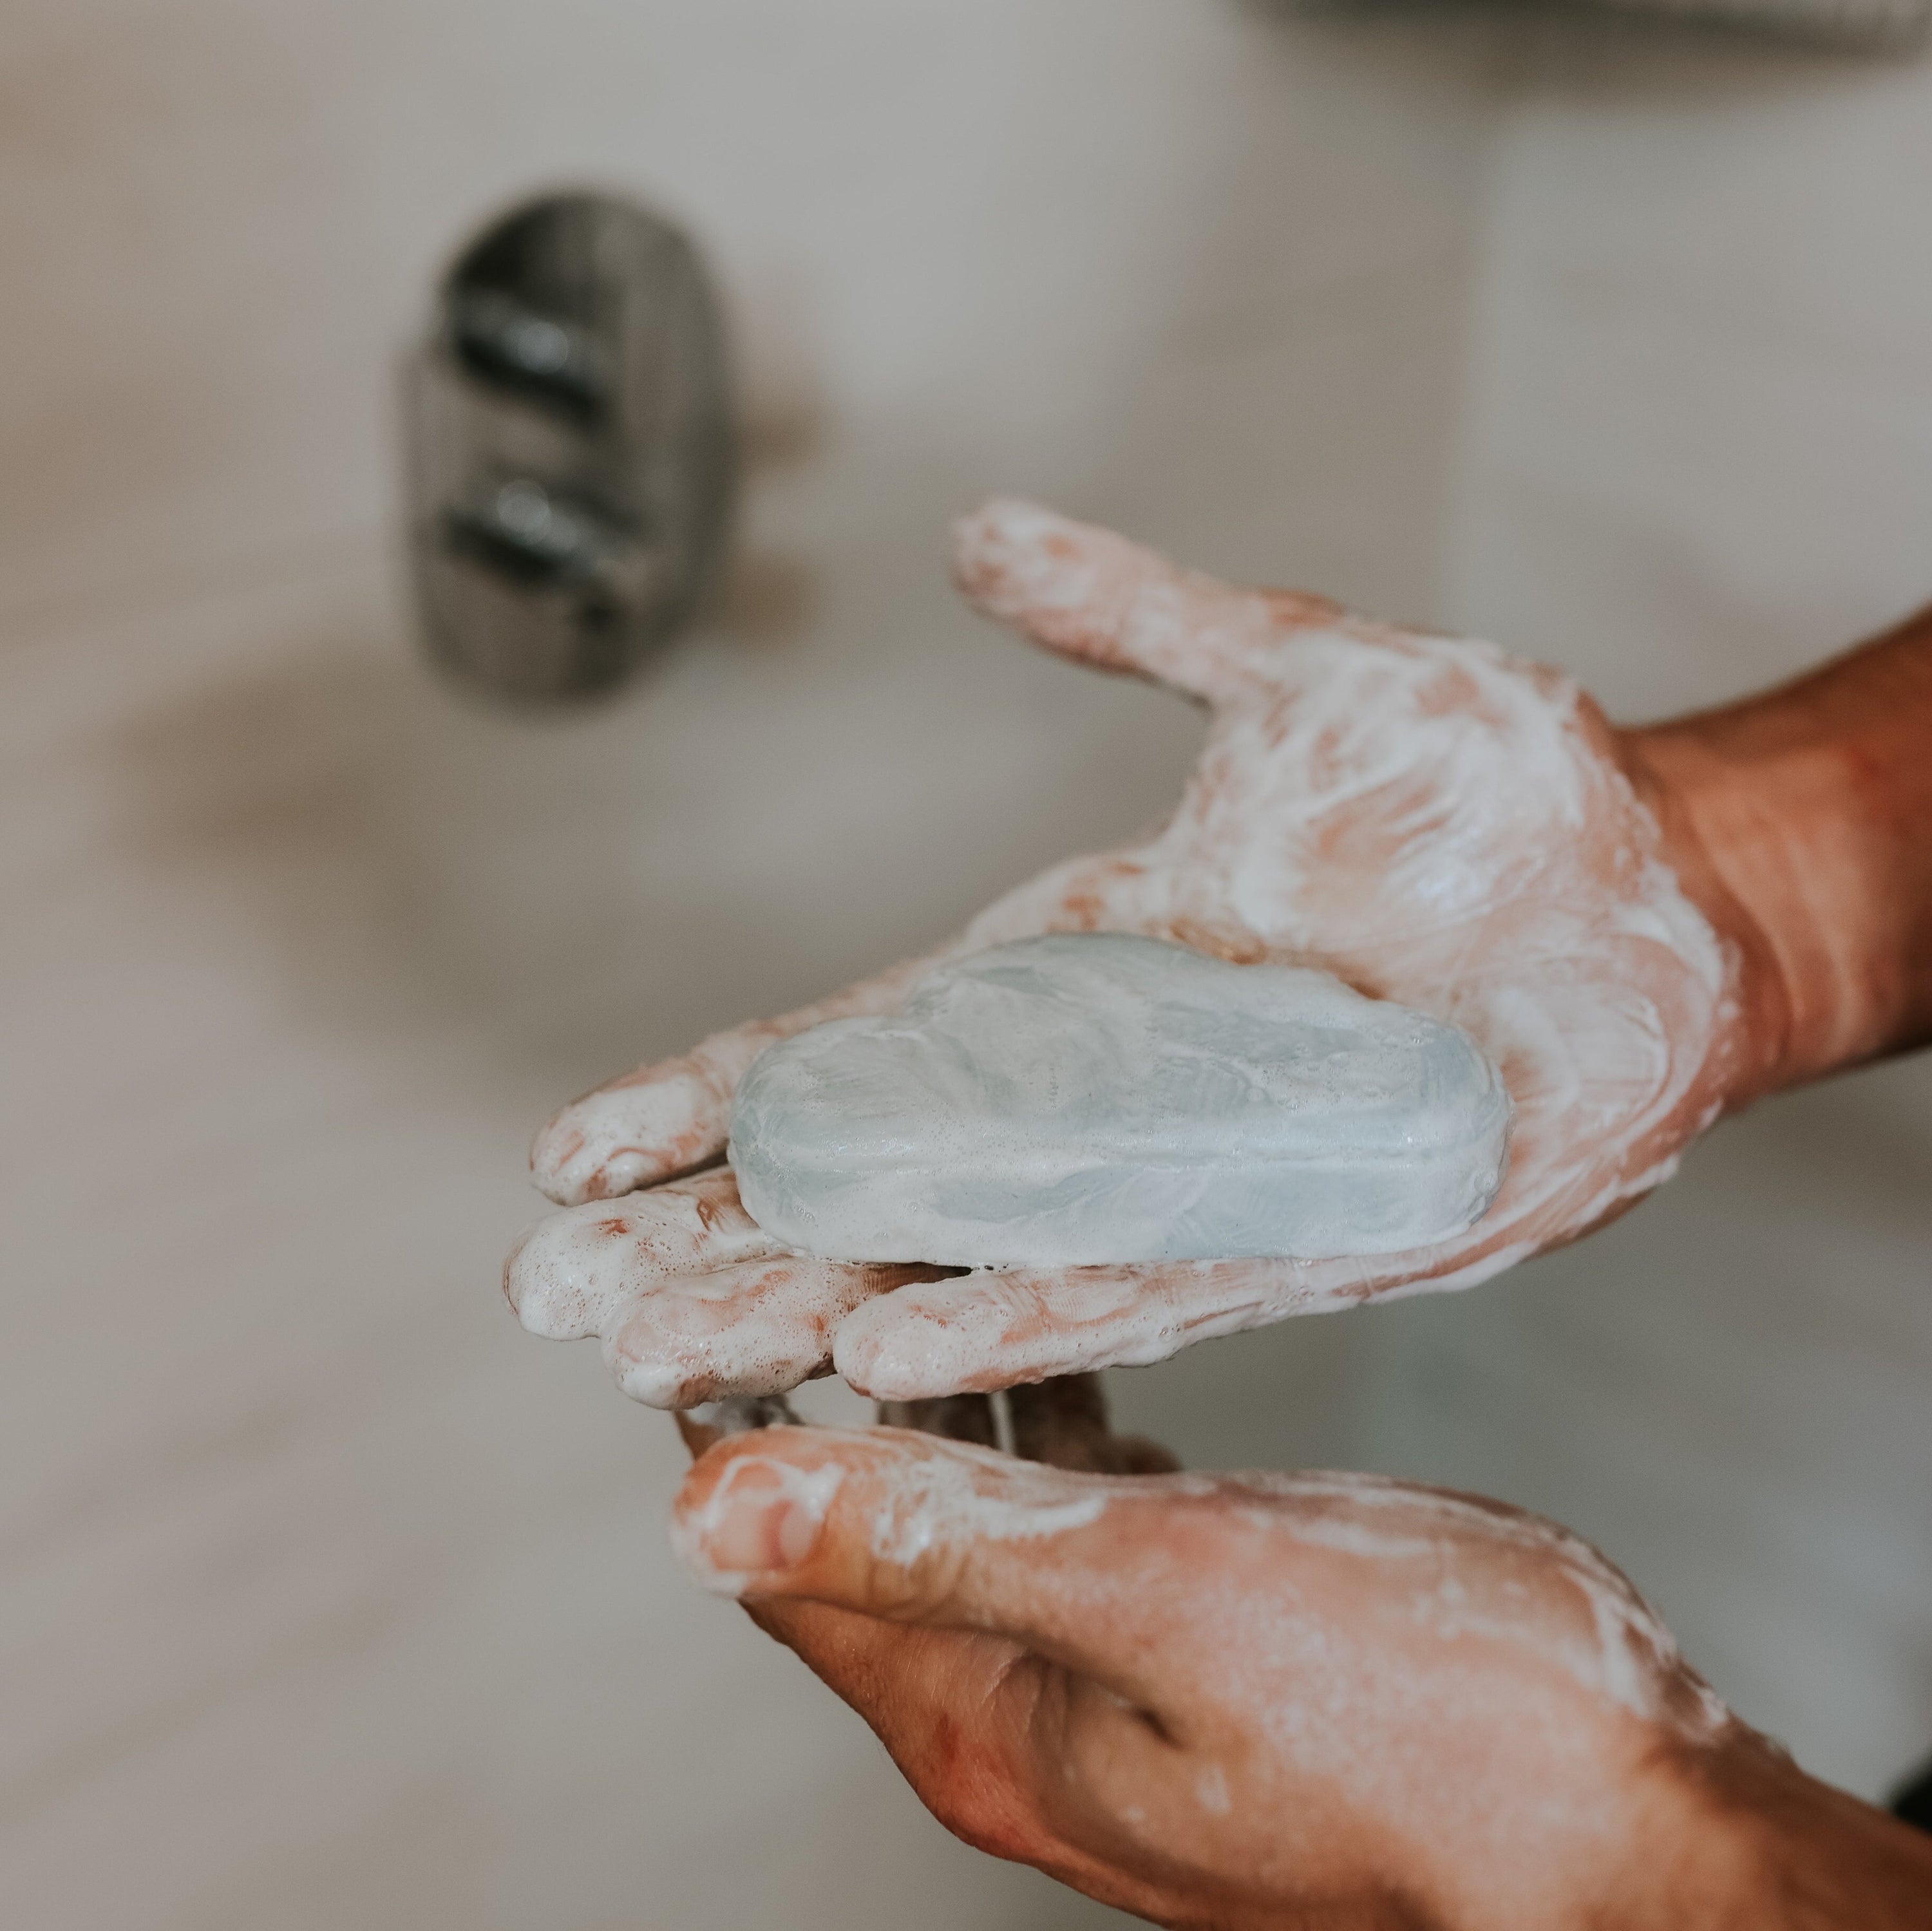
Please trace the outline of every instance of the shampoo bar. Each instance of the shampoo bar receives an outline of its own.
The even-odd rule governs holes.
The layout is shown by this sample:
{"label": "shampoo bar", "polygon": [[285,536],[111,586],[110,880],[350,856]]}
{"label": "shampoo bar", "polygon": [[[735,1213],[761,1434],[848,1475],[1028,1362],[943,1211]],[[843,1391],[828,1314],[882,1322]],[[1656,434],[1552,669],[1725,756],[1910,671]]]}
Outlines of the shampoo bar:
{"label": "shampoo bar", "polygon": [[934,970],[897,1016],[834,1020],[768,1048],[737,1088],[730,1150],[745,1207],[764,1229],[798,1251],[841,1260],[1042,1267],[1258,1256],[1329,1257],[1398,1252],[1460,1234],[1484,1213],[1504,1174],[1511,1107],[1497,1070],[1465,1033],[1410,1009],[1362,997],[1326,973],[1269,965],[1237,967],[1162,940],[1100,934],[1042,936],[1000,947]]}

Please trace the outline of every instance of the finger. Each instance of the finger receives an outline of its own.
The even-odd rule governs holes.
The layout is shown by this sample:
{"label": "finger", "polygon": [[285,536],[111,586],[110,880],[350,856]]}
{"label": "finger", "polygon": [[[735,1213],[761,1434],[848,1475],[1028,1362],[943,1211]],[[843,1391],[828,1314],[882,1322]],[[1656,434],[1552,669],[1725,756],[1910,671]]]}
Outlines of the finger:
{"label": "finger", "polygon": [[662,1408],[683,1408],[729,1398],[768,1396],[789,1391],[829,1366],[832,1336],[842,1320],[863,1301],[913,1280],[930,1279],[934,1270],[916,1267],[855,1265],[786,1254],[682,1275],[636,1297],[604,1329],[604,1356],[622,1393],[644,1404]]}
{"label": "finger", "polygon": [[1232,700],[1262,682],[1273,648],[1295,629],[1334,621],[1340,608],[1319,598],[1235,589],[1181,568],[1124,537],[1022,501],[994,500],[959,521],[954,529],[956,583],[976,607],[1049,649],[1110,670],[1142,676],[1213,703]]}
{"label": "finger", "polygon": [[714,1447],[690,1471],[674,1508],[673,1542],[682,1561],[706,1587],[746,1598],[805,1600],[884,1620],[1010,1638],[1060,1663],[1125,1685],[1132,1652],[1155,1609],[1137,1588],[1130,1546],[1108,1528],[1109,1511],[1128,1511],[1184,1477],[1126,1479],[1058,1470],[970,1446],[887,1428],[860,1432],[787,1428],[736,1438]]}
{"label": "finger", "polygon": [[[974,1846],[1033,1864],[1093,1895],[1141,1909],[1144,1900],[1120,1891],[1114,1806],[1095,1794],[1111,1783],[1138,1795],[1173,1759],[1191,1723],[1168,1703],[1172,1683],[1142,1682],[1136,1656],[1170,1654],[1178,1632],[1146,1606],[1192,1600],[1132,1560],[1131,1547],[1082,1550],[1072,1543],[1105,1528],[1067,1528],[1052,1517],[1067,1506],[1030,1480],[1051,1472],[970,1449],[928,1458],[924,1438],[885,1431],[845,1437],[784,1428],[708,1453],[687,1479],[673,1534],[702,1582],[720,1586],[712,1559],[768,1561],[771,1541],[811,1545],[794,1588],[748,1586],[743,1606],[867,1720],[920,1798],[948,1828]],[[1098,1484],[1111,1507],[1167,1508],[1172,1486],[1062,1477],[1076,1509],[1091,1506],[1078,1483]],[[927,1582],[949,1573],[958,1579],[950,1594],[928,1591],[918,1603],[907,1585],[920,1579],[893,1564],[892,1539],[902,1539]],[[804,1523],[786,1519],[800,1505],[798,1483],[824,1482],[829,1472],[838,1480],[821,1514],[806,1502]],[[1192,1560],[1211,1524],[1163,1538],[1159,1552]]]}
{"label": "finger", "polygon": [[769,1397],[729,1397],[674,1412],[673,1420],[693,1462],[725,1436],[782,1425],[799,1426],[799,1418],[782,1394]]}
{"label": "finger", "polygon": [[540,1189],[561,1205],[572,1205],[620,1196],[701,1165],[722,1152],[729,1132],[731,1099],[739,1079],[766,1045],[830,1018],[890,1011],[945,952],[905,961],[808,1007],[716,1033],[684,1056],[642,1067],[583,1096],[560,1111],[536,1135],[530,1155],[531,1175]]}
{"label": "finger", "polygon": [[752,1221],[740,1202],[735,1176],[730,1168],[719,1168],[614,1202],[592,1202],[550,1215],[526,1232],[506,1261],[503,1289],[526,1330],[543,1338],[571,1340],[602,1333],[618,1309],[660,1285],[697,1272],[779,1255],[784,1250]]}
{"label": "finger", "polygon": [[763,1397],[787,1392],[829,1365],[831,1336],[838,1321],[864,1300],[908,1282],[936,1279],[938,1270],[914,1266],[855,1266],[794,1255],[759,1228],[742,1207],[733,1170],[724,1167],[610,1203],[592,1202],[552,1215],[526,1234],[505,1264],[504,1291],[526,1330],[550,1339],[603,1336],[606,1360],[624,1392],[652,1406],[680,1408],[732,1397]]}
{"label": "finger", "polygon": [[1004,1394],[958,1393],[933,1399],[879,1402],[877,1417],[881,1424],[998,1448],[1024,1459],[1069,1469],[1118,1475],[1174,1473],[1181,1465],[1169,1450],[1148,1438],[1116,1435],[1112,1429],[1104,1388],[1097,1374],[1053,1377],[1036,1385],[1018,1387]]}
{"label": "finger", "polygon": [[1354,1258],[1314,1262],[1262,1260],[970,1273],[905,1288],[888,1299],[857,1308],[842,1321],[833,1339],[833,1365],[853,1387],[880,1401],[914,1401],[964,1391],[986,1391],[1114,1366],[1142,1366],[1165,1359],[1194,1342],[1300,1314],[1350,1305],[1388,1283],[1384,1261]]}
{"label": "finger", "polygon": [[880,1401],[928,1399],[959,1392],[982,1392],[1111,1367],[1148,1366],[1196,1343],[1302,1315],[1332,1312],[1369,1300],[1420,1291],[1452,1291],[1475,1285],[1520,1262],[1542,1245],[1514,1222],[1491,1227],[1488,1219],[1456,1240],[1392,1255],[1309,1260],[1270,1258],[948,1275],[856,1308],[842,1321],[833,1339],[833,1366],[855,1389]]}
{"label": "finger", "polygon": [[[743,1605],[760,1628],[788,1647],[872,1727],[921,1798],[956,1833],[982,1847],[1038,1861],[1046,1845],[1037,1831],[1038,1804],[1029,1795],[1039,1738],[1033,1714],[1041,1679],[1016,1642],[974,1632],[909,1626],[808,1600],[764,1598]],[[676,1414],[677,1427],[694,1462],[722,1439],[782,1425],[798,1426],[788,1404],[778,1399],[729,1399]]]}

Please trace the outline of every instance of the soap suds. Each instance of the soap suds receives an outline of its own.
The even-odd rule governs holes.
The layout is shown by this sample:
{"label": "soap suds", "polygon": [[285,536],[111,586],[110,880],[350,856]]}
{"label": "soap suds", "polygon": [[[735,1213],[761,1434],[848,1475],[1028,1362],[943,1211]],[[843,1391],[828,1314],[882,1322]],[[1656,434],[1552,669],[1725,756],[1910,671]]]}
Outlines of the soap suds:
{"label": "soap suds", "polygon": [[[981,1540],[1009,1541],[1052,1536],[1088,1526],[1104,1515],[1109,1501],[1110,1479],[1070,1474],[970,1444],[950,1444],[942,1453],[893,1458],[878,1480],[884,1484],[869,1531],[871,1547],[879,1559],[907,1569],[934,1546],[963,1547]],[[848,1438],[863,1443],[869,1438],[862,1432]]]}
{"label": "soap suds", "polygon": [[[1559,1525],[1504,1505],[1367,1474],[1328,1473],[1243,1475],[1241,1486],[1283,1501],[1317,1504],[1316,1511],[1268,1516],[1270,1524],[1293,1539],[1405,1573],[1426,1572],[1409,1585],[1409,1613],[1446,1641],[1464,1634],[1531,1643],[1583,1687],[1647,1721],[1667,1723],[1688,1741],[1706,1741],[1730,1719],[1721,1702],[1685,1667],[1674,1639],[1650,1605],[1593,1546]],[[1574,1591],[1582,1615],[1570,1625],[1504,1613],[1504,1604],[1527,1600],[1528,1591],[1490,1574],[1464,1580],[1457,1566],[1472,1550],[1488,1569],[1500,1552],[1527,1557],[1538,1594],[1553,1575]],[[1502,1598],[1478,1609],[1478,1594]]]}
{"label": "soap suds", "polygon": [[845,1479],[845,1470],[834,1461],[806,1470],[790,1462],[758,1456],[745,1456],[732,1461],[699,1511],[690,1517],[674,1515],[670,1528],[674,1551],[688,1570],[704,1587],[718,1594],[739,1597],[763,1572],[723,1570],[713,1566],[710,1542],[745,1489],[758,1490],[761,1503],[770,1496],[820,1522]]}
{"label": "soap suds", "polygon": [[[1172,820],[1147,842],[1058,866],[992,906],[935,959],[952,959],[1042,932],[1120,931],[1168,940],[1231,961],[1306,967],[1462,1029],[1498,1067],[1516,1109],[1508,1175],[1485,1216],[1466,1234],[1382,1258],[1187,1262],[937,1280],[919,1273],[886,1300],[837,1279],[773,1272],[710,1347],[711,1393],[730,1392],[734,1348],[748,1375],[807,1357],[816,1330],[829,1330],[840,1370],[874,1394],[908,1399],[1161,1357],[1195,1339],[1388,1294],[1466,1286],[1583,1231],[1654,1185],[1720,1105],[1741,1038],[1734,961],[1661,859],[1659,828],[1618,766],[1608,726],[1570,680],[1482,644],[1400,631],[1346,616],[1316,599],[1232,590],[1172,568],[1125,541],[1022,504],[997,504],[959,530],[957,574],[970,598],[1066,655],[1152,676],[1211,703],[1204,754]],[[934,960],[904,964],[805,1012],[737,1029],[561,1114],[540,1143],[538,1177],[556,1198],[584,1199],[658,1180],[722,1150],[734,1084],[766,1045],[826,1018],[896,1012]],[[704,1177],[730,1194],[728,1217],[680,1264],[640,1247],[611,1275],[520,1303],[539,1332],[616,1331],[648,1297],[674,1291],[674,1274],[742,1262],[735,1182],[726,1173]]]}
{"label": "soap suds", "polygon": [[1112,1633],[1099,1651],[1129,1657],[1156,1627],[1178,1635],[1162,1604],[1184,1607],[1190,1635],[1174,1664],[1202,1693],[1245,1706],[1268,1684],[1284,1698],[1265,1717],[1309,1765],[1366,1775],[1351,1741],[1364,1701],[1449,1712],[1504,1684],[1560,1724],[1562,1687],[1695,1747],[1709,1744],[1735,1720],[1684,1663],[1673,1639],[1642,1597],[1594,1548],[1559,1525],[1500,1504],[1372,1475],[1322,1471],[1105,1477],[1019,1462],[982,1447],[880,1432],[811,1431],[813,1454],[828,1456],[808,1469],[757,1452],[735,1459],[698,1510],[674,1530],[680,1554],[714,1588],[742,1593],[748,1578],[712,1570],[704,1547],[742,1482],[821,1519],[842,1481],[851,1483],[838,1507],[865,1510],[841,1533],[861,1536],[872,1558],[902,1573],[992,1543],[1052,1540],[1110,1519],[1105,1550],[1054,1558],[1054,1569]]}

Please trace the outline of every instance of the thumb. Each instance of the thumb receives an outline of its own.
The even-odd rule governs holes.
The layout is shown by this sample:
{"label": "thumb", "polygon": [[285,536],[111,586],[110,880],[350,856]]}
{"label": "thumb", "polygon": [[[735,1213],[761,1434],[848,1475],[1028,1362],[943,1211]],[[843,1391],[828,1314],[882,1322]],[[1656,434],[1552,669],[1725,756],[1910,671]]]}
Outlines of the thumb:
{"label": "thumb", "polygon": [[1112,670],[1141,676],[1214,704],[1232,700],[1265,680],[1270,653],[1293,630],[1332,624],[1340,610],[1324,599],[1238,589],[1179,567],[1120,535],[1022,501],[994,500],[954,526],[954,577],[958,588],[978,609],[1048,649]]}
{"label": "thumb", "polygon": [[752,1600],[806,1600],[890,1621],[998,1633],[1087,1672],[1107,1674],[1094,1644],[1120,1648],[1135,1625],[1133,1564],[1118,1564],[1118,1534],[1107,1522],[1160,1481],[1074,1473],[1018,1460],[988,1450],[890,1428],[855,1432],[791,1427],[728,1439],[710,1448],[691,1470],[674,1505],[671,1537],[680,1559],[705,1587]]}

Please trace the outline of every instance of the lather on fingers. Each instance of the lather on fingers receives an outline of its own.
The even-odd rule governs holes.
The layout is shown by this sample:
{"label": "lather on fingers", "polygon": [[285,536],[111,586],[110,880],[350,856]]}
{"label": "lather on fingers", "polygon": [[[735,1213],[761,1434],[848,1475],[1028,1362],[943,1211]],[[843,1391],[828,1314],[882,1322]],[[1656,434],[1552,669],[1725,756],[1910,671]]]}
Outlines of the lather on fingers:
{"label": "lather on fingers", "polygon": [[678,1408],[731,1396],[760,1396],[784,1392],[826,1369],[838,1323],[863,1300],[937,1273],[922,1266],[850,1266],[790,1253],[758,1228],[742,1207],[730,1170],[720,1168],[615,1201],[589,1203],[549,1216],[525,1234],[505,1264],[504,1291],[527,1330],[550,1339],[600,1338],[607,1363],[624,1393],[653,1407]]}
{"label": "lather on fingers", "polygon": [[1483,646],[1391,630],[1309,597],[1232,589],[1180,569],[1122,538],[1025,505],[993,504],[960,526],[956,573],[978,606],[1052,650],[1206,699],[1213,714],[1204,755],[1172,820],[1144,843],[1058,866],[987,908],[952,946],[784,1018],[741,1027],[567,1108],[538,1139],[535,1169],[554,1198],[594,1200],[660,1180],[722,1150],[736,1082],[765,1045],[824,1018],[896,1012],[935,960],[1051,931],[1120,931],[1170,940],[1235,963],[1304,965],[1461,1028],[1499,1069],[1516,1109],[1508,1174],[1486,1215],[1466,1234],[1404,1255],[1087,1267],[942,1278],[946,1270],[861,1269],[782,1256],[751,1230],[733,1189],[701,1239],[617,1237],[608,1255],[585,1258],[598,1219],[540,1230],[512,1269],[512,1296],[536,1332],[600,1334],[625,1386],[646,1400],[680,1400],[695,1390],[766,1391],[836,1360],[854,1384],[882,1396],[926,1396],[1166,1354],[1198,1338],[1410,1287],[1462,1287],[1613,1216],[1670,1174],[1678,1151],[1731,1098],[1743,1060],[1740,949],[1670,870],[1659,827],[1622,766],[1619,738],[1566,679]]}
{"label": "lather on fingers", "polygon": [[1094,1896],[1164,1924],[1265,1927],[1284,1923],[1634,1927],[1798,1921],[1771,1912],[1814,1847],[1845,1834],[1870,1841],[1825,1870],[1874,1873],[1864,1902],[1896,1907],[1828,1921],[1906,1925],[1926,1856],[1903,1828],[1810,1783],[1723,1709],[1629,1584],[1591,1549],[1555,1525],[1499,1504],[1364,1475],[1252,1474],[1116,1480],[1064,1473],[892,1429],[855,1433],[783,1427],[710,1445],[677,1501],[674,1542],[694,1576],[746,1607],[866,1717],[928,1806],[970,1843],[1035,1864]]}
{"label": "lather on fingers", "polygon": [[553,1201],[567,1206],[617,1198],[700,1167],[723,1152],[729,1129],[731,1094],[740,1078],[766,1045],[827,1019],[890,1011],[940,954],[910,960],[794,1012],[737,1026],[714,1035],[686,1054],[622,1075],[562,1108],[536,1135],[529,1157],[534,1183]]}
{"label": "lather on fingers", "polygon": [[1034,504],[1005,499],[989,502],[954,526],[954,583],[978,610],[1046,648],[1099,668],[1145,678],[1209,703],[1232,702],[1253,691],[1264,674],[1269,654],[1296,632],[1345,619],[1340,607],[1317,596],[1241,589],[1176,566],[1162,556],[1112,532],[1078,523]]}

